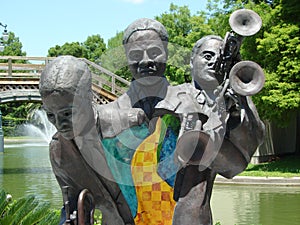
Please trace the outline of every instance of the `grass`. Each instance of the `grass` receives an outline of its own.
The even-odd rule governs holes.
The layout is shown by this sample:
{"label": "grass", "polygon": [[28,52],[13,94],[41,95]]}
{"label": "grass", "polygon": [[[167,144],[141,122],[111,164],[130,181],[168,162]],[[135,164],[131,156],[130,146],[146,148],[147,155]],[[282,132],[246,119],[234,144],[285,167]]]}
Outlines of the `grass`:
{"label": "grass", "polygon": [[243,176],[248,176],[269,177],[283,177],[287,178],[292,177],[300,177],[300,155],[292,155],[288,156],[276,157],[274,161],[264,163],[256,164],[249,164],[246,170],[239,175]]}
{"label": "grass", "polygon": [[10,142],[17,141],[15,142],[22,141],[31,140],[35,139],[33,140],[37,139],[38,140],[42,138],[38,137],[24,136],[23,136],[18,136],[14,137],[4,137],[4,141],[12,141]]}
{"label": "grass", "polygon": [[4,139],[7,140],[5,139],[10,140],[25,140],[30,138],[31,140],[32,137],[25,136],[21,136],[11,137],[12,136],[6,137],[5,135]]}

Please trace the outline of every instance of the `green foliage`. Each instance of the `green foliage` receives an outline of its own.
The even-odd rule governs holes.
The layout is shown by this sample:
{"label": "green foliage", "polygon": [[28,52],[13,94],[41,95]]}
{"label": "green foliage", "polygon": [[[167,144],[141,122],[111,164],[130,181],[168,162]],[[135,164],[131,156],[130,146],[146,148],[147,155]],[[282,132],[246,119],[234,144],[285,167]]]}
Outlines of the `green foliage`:
{"label": "green foliage", "polygon": [[75,42],[70,43],[66,42],[65,44],[61,46],[57,45],[55,47],[51,47],[48,51],[48,56],[51,57],[56,57],[62,55],[71,55],[75,57],[81,58],[85,58],[93,62],[99,63],[100,60],[99,60],[102,54],[106,48],[106,46],[103,39],[100,35],[91,35],[93,36],[88,36],[87,40],[83,43]]}
{"label": "green foliage", "polygon": [[101,225],[102,223],[102,214],[100,210],[96,209],[95,211],[94,218],[94,225]]}
{"label": "green foliage", "polygon": [[[244,60],[251,60],[258,63],[263,67],[266,77],[265,86],[259,95],[252,96],[262,118],[274,121],[279,125],[284,126],[289,118],[289,114],[299,110],[300,96],[299,92],[300,76],[300,6],[297,0],[208,0],[207,9],[192,15],[188,6],[178,6],[174,4],[170,5],[169,11],[155,17],[160,22],[165,26],[169,34],[169,58],[166,71],[166,75],[172,84],[177,84],[191,81],[190,76],[189,61],[191,49],[195,42],[202,37],[209,34],[224,36],[230,29],[228,21],[230,15],[234,10],[242,8],[252,9],[261,16],[263,23],[261,30],[254,36],[245,38],[241,50],[241,55]],[[100,35],[95,35],[89,36],[85,42],[81,43],[77,42],[67,43],[61,46],[57,45],[49,49],[48,54],[50,56],[66,55],[66,54],[78,57],[84,57],[92,61],[100,64],[111,71],[130,81],[131,75],[128,69],[122,43],[123,32],[118,32],[115,37],[111,38],[108,42],[108,50],[105,51],[106,47]],[[16,38],[13,32],[9,32],[9,39],[6,43],[5,50],[0,55],[27,55],[22,50],[22,44],[17,36]],[[17,114],[20,109],[14,108]],[[14,115],[13,117],[20,118]]]}
{"label": "green foliage", "polygon": [[283,126],[288,122],[290,113],[299,110],[300,104],[300,37],[299,39],[300,30],[299,25],[288,23],[284,19],[283,12],[286,11],[280,3],[276,7],[267,9],[270,13],[262,15],[265,22],[265,24],[263,36],[257,39],[257,61],[261,64],[265,71],[266,81],[264,89],[258,96],[260,99],[256,98],[257,107],[263,118],[276,121],[279,126]]}
{"label": "green foliage", "polygon": [[72,56],[80,58],[88,56],[87,55],[87,51],[79,42],[75,42],[69,43],[68,42],[61,46],[57,45],[56,46],[49,49],[48,52],[48,56],[51,57],[56,57],[62,55],[72,55]]}
{"label": "green foliage", "polygon": [[[256,35],[244,38],[241,50],[242,59],[255,61],[262,66],[265,72],[266,82],[262,91],[258,94],[252,97],[262,118],[274,121],[280,126],[284,126],[289,119],[289,115],[299,109],[300,95],[299,96],[300,56],[299,20],[295,19],[299,17],[300,7],[296,0],[280,0],[276,1],[266,0],[259,0],[255,1],[247,0],[208,0],[207,12],[199,12],[195,15],[191,15],[189,8],[186,5],[181,7],[171,4],[168,12],[166,12],[155,18],[165,26],[169,34],[169,57],[165,75],[173,85],[190,81],[190,73],[189,64],[191,49],[195,42],[202,37],[209,34],[219,35],[224,37],[226,33],[231,30],[228,20],[232,12],[237,9],[243,8],[252,9],[262,18],[263,24],[261,29]],[[130,80],[131,76],[126,66],[126,58],[123,49],[116,51],[109,51],[103,63],[110,69],[116,68],[116,73]],[[109,44],[114,48],[121,45],[122,33],[118,33],[115,38],[112,38]]]}
{"label": "green foliage", "polygon": [[41,104],[39,103],[18,102],[8,102],[10,103],[1,104],[0,107],[2,115],[2,117],[3,131],[5,136],[18,136],[21,134],[18,131],[17,127],[21,124],[25,123],[35,109],[39,108]]}
{"label": "green foliage", "polygon": [[83,46],[86,50],[86,58],[91,61],[97,63],[101,62],[100,61],[100,58],[103,52],[105,51],[106,47],[106,46],[103,39],[100,35],[91,35],[93,36],[89,36],[85,42],[84,41]]}
{"label": "green foliage", "polygon": [[118,32],[115,37],[112,38],[108,40],[108,47],[106,51],[102,54],[101,59],[101,66],[102,66],[107,69],[128,81],[132,81],[132,76],[127,64],[127,58],[126,60],[125,50],[122,43],[123,37],[123,32]]}
{"label": "green foliage", "polygon": [[289,23],[300,25],[300,11],[299,0],[281,0],[280,2],[282,6],[282,13],[281,15],[283,20]]}
{"label": "green foliage", "polygon": [[169,81],[173,84],[178,84],[183,83],[189,81],[190,77],[190,65],[191,49],[189,48],[183,47],[176,44],[170,43],[168,47],[169,51],[169,57],[165,74]]}
{"label": "green foliage", "polygon": [[187,35],[188,47],[192,48],[197,41],[202,37],[209,34],[215,34],[215,33],[212,28],[212,27],[209,23],[209,21],[207,17],[207,13],[203,12],[198,12],[197,14],[192,16],[189,21],[191,25],[191,32]]}
{"label": "green foliage", "polygon": [[[128,67],[129,66],[125,66],[121,68],[116,71],[115,70],[115,74],[125,79],[130,82],[132,79],[132,75]],[[118,84],[121,85],[123,84]]]}
{"label": "green foliage", "polygon": [[8,116],[14,118],[26,118],[27,114],[29,110],[32,105],[33,104],[21,102],[8,102],[10,103],[2,104],[0,105],[1,113],[2,111],[2,116]]}
{"label": "green foliage", "polygon": [[121,46],[122,46],[123,35],[124,33],[123,31],[121,32],[117,32],[116,35],[108,40],[108,44],[107,46],[108,50],[120,47]]}
{"label": "green foliage", "polygon": [[241,175],[246,176],[253,176],[274,177],[291,177],[300,176],[300,157],[298,156],[288,156],[280,158],[278,156],[274,161],[257,164],[249,164],[247,168]]}
{"label": "green foliage", "polygon": [[[266,78],[265,86],[261,92],[253,97],[255,103],[262,118],[274,121],[279,125],[284,125],[288,119],[290,114],[299,109],[300,95],[299,97],[300,51],[300,42],[299,38],[300,34],[299,26],[300,22],[300,6],[297,0],[208,0],[206,11],[198,12],[192,16],[188,6],[178,6],[174,4],[170,4],[170,10],[154,18],[159,21],[165,26],[169,34],[169,57],[166,71],[166,75],[172,84],[177,84],[190,81],[189,58],[192,47],[197,40],[206,35],[211,34],[219,35],[223,37],[230,28],[228,20],[232,12],[237,9],[244,8],[251,9],[258,13],[262,19],[263,23],[261,30],[254,36],[245,38],[242,45],[241,50],[242,59],[255,61],[261,65],[265,72]],[[123,33],[119,32],[112,38],[108,42],[108,49],[101,59],[101,64],[106,68],[130,81],[131,75],[126,65],[126,58],[121,44]],[[57,55],[60,50],[61,46],[56,46],[56,53],[52,55]]]}
{"label": "green foliage", "polygon": [[23,52],[22,49],[23,46],[18,37],[17,38],[13,32],[9,32],[9,39],[7,41],[3,41],[5,47],[3,52],[0,52],[0,55],[7,56],[5,55],[12,56],[26,56],[26,52]]}
{"label": "green foliage", "polygon": [[263,24],[261,30],[254,36],[244,38],[241,50],[242,59],[254,61],[261,65],[264,70],[266,78],[266,82],[262,91],[258,94],[252,97],[262,118],[274,121],[280,126],[285,126],[290,118],[290,115],[299,109],[300,99],[300,49],[300,35],[299,20],[294,18],[299,18],[299,14],[294,12],[300,12],[300,6],[294,0],[290,1],[286,0],[270,1],[259,0],[255,1],[245,0],[210,0],[208,6],[210,13],[209,23],[213,30],[224,36],[226,32],[230,30],[228,20],[231,13],[235,10],[241,8],[253,9],[262,18]]}
{"label": "green foliage", "polygon": [[164,13],[159,17],[154,18],[156,19],[162,23],[166,28],[168,32],[169,38],[169,42],[178,44],[179,46],[186,47],[190,47],[189,43],[188,43],[186,38],[191,31],[191,27],[190,20],[191,16],[189,8],[186,6],[179,7],[171,3],[169,10],[169,13]]}
{"label": "green foliage", "polygon": [[155,18],[157,20],[161,22],[166,28],[168,32],[169,36],[169,55],[167,67],[165,74],[166,76],[173,85],[191,81],[190,80],[190,65],[189,67],[190,60],[191,50],[195,42],[203,36],[211,32],[209,28],[206,23],[206,18],[204,12],[200,12],[196,15],[192,16],[188,7],[186,6],[181,6],[181,7],[171,4],[168,12],[166,12]]}
{"label": "green foliage", "polygon": [[262,60],[265,69],[269,71],[274,71],[278,70],[279,74],[289,75],[291,77],[282,77],[283,79],[288,78],[289,79],[298,74],[298,81],[300,76],[297,72],[298,72],[300,67],[299,63],[300,49],[299,45],[300,41],[299,34],[299,29],[296,25],[283,23],[271,27],[269,31],[265,31],[264,37],[258,40],[258,52],[265,57]]}
{"label": "green foliage", "polygon": [[42,202],[32,195],[24,197],[18,200],[11,200],[7,199],[7,194],[4,190],[0,190],[0,225],[20,225],[18,224],[27,225],[37,225],[35,224],[44,225],[54,225],[58,224],[60,218],[58,210],[51,210],[49,202]]}
{"label": "green foliage", "polygon": [[26,119],[24,118],[15,118],[7,116],[3,116],[2,119],[3,132],[5,137],[10,136],[8,137],[13,137],[22,135],[22,133],[17,129],[19,125],[20,125],[26,122]]}

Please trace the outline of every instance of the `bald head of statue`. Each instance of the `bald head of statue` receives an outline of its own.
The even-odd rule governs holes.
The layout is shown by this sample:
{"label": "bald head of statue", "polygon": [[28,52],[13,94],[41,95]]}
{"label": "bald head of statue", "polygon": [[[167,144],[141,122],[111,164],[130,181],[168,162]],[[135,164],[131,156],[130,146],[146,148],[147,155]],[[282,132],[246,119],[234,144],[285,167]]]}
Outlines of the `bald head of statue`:
{"label": "bald head of statue", "polygon": [[94,117],[92,105],[91,73],[86,63],[72,56],[60,56],[55,59],[46,66],[41,75],[39,86],[39,90],[41,95],[43,106],[47,114],[48,119],[56,128],[59,133],[66,139],[72,139],[76,136],[84,135],[94,123]]}
{"label": "bald head of statue", "polygon": [[141,18],[139,19],[138,19],[133,22],[125,29],[123,37],[123,45],[127,44],[129,39],[132,34],[138,31],[144,31],[151,30],[157,33],[160,39],[164,42],[166,50],[167,50],[168,38],[168,34],[166,28],[158,21],[153,19],[145,18]]}
{"label": "bald head of statue", "polygon": [[91,74],[89,69],[86,63],[79,59],[75,57],[71,56],[60,56],[55,59],[48,64],[43,71],[41,75],[39,86],[39,91],[42,96],[46,96],[51,93],[55,91],[62,91],[67,92],[85,97],[92,102],[91,78]]}
{"label": "bald head of statue", "polygon": [[168,44],[168,34],[166,29],[159,21],[151,19],[146,18],[142,18],[136,20],[127,27],[124,32],[123,41],[124,46],[129,68],[133,76],[133,80],[139,80],[138,82],[142,83],[147,86],[151,86],[158,82],[157,79],[159,77],[164,77],[164,73],[166,68],[166,64],[168,56],[168,52],[167,48]]}

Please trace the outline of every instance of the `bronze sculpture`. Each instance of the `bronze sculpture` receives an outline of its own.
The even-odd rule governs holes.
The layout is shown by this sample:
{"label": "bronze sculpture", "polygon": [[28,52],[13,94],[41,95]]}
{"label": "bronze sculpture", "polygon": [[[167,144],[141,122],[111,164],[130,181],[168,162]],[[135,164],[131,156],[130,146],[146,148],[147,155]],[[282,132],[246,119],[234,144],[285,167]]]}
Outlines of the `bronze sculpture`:
{"label": "bronze sculpture", "polygon": [[[211,35],[201,38],[194,46],[191,61],[193,83],[174,86],[170,86],[164,75],[168,54],[167,48],[168,36],[165,27],[157,21],[144,18],[135,21],[125,29],[123,42],[129,67],[133,76],[129,90],[115,101],[106,105],[93,105],[91,100],[90,73],[86,65],[79,60],[69,56],[59,57],[43,71],[40,84],[40,91],[49,120],[56,125],[58,132],[53,138],[50,147],[50,153],[53,170],[61,187],[69,186],[69,210],[76,210],[75,204],[81,189],[88,188],[95,198],[96,205],[103,213],[103,224],[154,224],[158,223],[171,224],[212,224],[210,201],[214,180],[217,173],[226,177],[231,178],[245,169],[252,155],[263,139],[264,127],[249,96],[244,96],[238,92],[239,89],[228,76],[230,71],[235,71],[232,79],[240,78],[239,73],[245,73],[244,67],[252,67],[252,63],[240,64],[239,51],[240,41],[234,50],[232,61],[227,61],[228,57],[223,57],[235,39],[231,36],[223,38]],[[139,181],[139,170],[146,169],[145,177],[149,175],[148,169],[154,167],[150,174],[156,179],[144,183]],[[162,188],[166,191],[156,194],[164,201],[159,201],[149,209],[146,204],[151,204],[152,193]],[[154,160],[145,165],[138,159],[146,155]],[[159,208],[165,203],[169,204],[165,211]],[[150,151],[141,147],[153,144]],[[151,200],[147,203],[140,196],[145,196]],[[157,216],[162,210],[163,214]]]}
{"label": "bronze sculpture", "polygon": [[[214,149],[210,149],[208,145],[200,146],[200,149],[203,153],[198,161],[193,161],[193,155],[184,162],[183,169],[179,172],[177,177],[179,185],[183,186],[179,195],[179,199],[175,209],[174,218],[174,224],[207,224],[212,224],[212,219],[210,205],[210,201],[214,180],[217,172],[227,178],[231,178],[244,170],[248,164],[257,147],[262,143],[264,135],[264,124],[260,119],[254,105],[249,96],[243,96],[231,87],[238,86],[229,79],[228,74],[231,73],[231,76],[240,76],[233,73],[236,69],[230,70],[240,61],[239,50],[227,45],[227,36],[224,41],[221,37],[211,35],[202,38],[195,44],[191,60],[193,83],[196,88],[200,90],[205,97],[206,104],[210,104],[219,100],[219,93],[224,92],[220,116],[222,121],[223,131],[220,130],[224,138],[222,144],[217,152],[213,153]],[[259,92],[263,84],[262,73],[256,71],[257,65],[251,70],[244,69],[242,76],[251,77],[244,85],[244,92],[253,94]],[[239,18],[259,17],[254,12],[241,10],[238,15],[245,15]],[[181,154],[185,154],[190,149],[184,149],[187,145],[177,145]],[[184,133],[181,142],[185,143],[198,136],[187,135],[187,141],[184,141]],[[222,53],[229,49],[236,52],[230,52],[222,58]],[[262,83],[258,82],[254,90],[251,82],[256,83],[257,80],[251,79],[259,79]],[[189,180],[198,177],[199,183],[189,181]],[[228,60],[230,54],[234,56],[229,63],[223,59]],[[248,68],[254,64],[247,63],[242,65]],[[183,212],[188,212],[191,216],[184,216]],[[205,140],[199,138],[199,142],[204,142]],[[257,24],[247,24],[247,26],[253,26]],[[247,92],[247,85],[251,91]],[[244,23],[242,20],[237,22]],[[222,110],[225,116],[222,116]],[[208,155],[204,154],[209,151]],[[199,151],[196,147],[195,151]],[[203,162],[202,158],[206,158]],[[199,166],[198,170],[195,168]]]}
{"label": "bronze sculpture", "polygon": [[[145,144],[150,137],[156,138],[155,133],[163,133],[161,129],[157,130],[160,120],[160,116],[156,111],[155,106],[165,97],[169,84],[164,74],[168,53],[167,49],[168,41],[168,35],[164,26],[155,20],[143,18],[135,21],[127,27],[124,33],[123,43],[129,67],[132,74],[132,81],[130,85],[129,90],[115,101],[107,104],[98,106],[97,111],[101,114],[109,114],[112,112],[121,112],[125,109],[140,108],[145,112],[145,119],[141,123],[139,127],[134,127],[130,130],[124,130],[120,135],[116,135],[120,129],[119,125],[112,121],[108,127],[103,126],[107,121],[100,121],[99,125],[102,131],[104,147],[109,166],[127,201],[131,208],[132,215],[135,219],[135,223],[153,224],[160,223],[169,224],[172,220],[172,213],[175,203],[172,197],[172,186],[164,182],[169,176],[162,178],[156,172],[161,174],[165,172],[168,165],[160,162],[165,161],[165,158],[161,157],[150,165],[146,166],[140,166],[145,162],[138,162],[139,157],[144,157],[144,153],[148,155],[153,154],[157,155],[156,151],[167,157],[169,153],[165,149],[165,144],[161,142],[161,147],[153,146],[153,152],[147,152],[140,146],[149,145],[152,143]],[[169,196],[161,197],[165,199],[156,204],[167,204],[168,208],[157,210],[158,205],[151,207],[145,206],[143,201],[141,201],[141,197],[147,195],[151,199],[153,193],[145,191],[145,189],[159,188],[157,187],[170,190],[165,192]],[[143,168],[155,166],[158,163],[159,171],[152,171],[151,176],[156,180],[151,183],[140,183],[138,172]],[[172,151],[175,148],[176,138],[174,138]],[[122,136],[126,135],[126,141]],[[173,163],[172,167],[177,167]],[[174,171],[172,175],[176,175]]]}
{"label": "bronze sculpture", "polygon": [[[95,106],[91,105],[90,73],[85,65],[74,57],[66,56],[59,57],[46,67],[41,77],[40,90],[44,107],[51,122],[56,125],[58,132],[54,137],[50,147],[51,162],[54,172],[61,187],[69,186],[69,207],[71,212],[76,208],[75,203],[81,189],[88,188],[95,197],[96,206],[104,213],[103,224],[132,224],[136,208],[128,204],[133,194],[131,178],[127,175],[131,165],[126,163],[138,145],[149,134],[148,127],[141,127],[144,136],[140,138],[133,136],[129,139],[132,146],[122,143],[122,131],[126,132],[130,135],[132,131],[126,129],[141,124],[146,120],[145,111],[148,119],[151,118],[155,104],[164,97],[168,83],[163,75],[167,57],[166,42],[168,37],[164,28],[159,22],[148,19],[142,19],[136,21],[130,26],[124,36],[124,43],[134,80],[128,92],[122,96],[115,102],[102,106]],[[127,152],[121,155],[118,162],[111,156],[110,150],[118,150],[120,154],[125,148]],[[118,149],[105,146],[116,142],[120,144]],[[136,58],[140,50],[143,54],[141,58]],[[157,90],[161,90],[161,96],[157,96]],[[71,165],[76,165],[76,169],[71,169]],[[98,140],[102,140],[103,149]],[[92,182],[92,176],[98,177]],[[129,179],[119,180],[124,177]],[[102,198],[109,201],[100,200]]]}
{"label": "bronze sculpture", "polygon": [[[63,191],[64,185],[69,187],[67,199],[64,197],[65,202],[68,200],[70,213],[77,209],[77,199],[80,193],[83,189],[88,188],[94,196],[96,207],[102,211],[104,224],[125,224],[124,221],[132,223],[132,217],[124,198],[113,178],[107,166],[103,150],[100,144],[100,139],[96,127],[96,122],[92,103],[91,86],[91,74],[86,64],[80,60],[70,56],[62,56],[57,58],[46,67],[42,74],[40,82],[40,91],[43,101],[43,106],[46,111],[50,122],[54,124],[58,131],[54,136],[50,144],[50,158],[53,171],[59,184]],[[65,222],[65,216],[66,214],[63,208],[61,224]]]}

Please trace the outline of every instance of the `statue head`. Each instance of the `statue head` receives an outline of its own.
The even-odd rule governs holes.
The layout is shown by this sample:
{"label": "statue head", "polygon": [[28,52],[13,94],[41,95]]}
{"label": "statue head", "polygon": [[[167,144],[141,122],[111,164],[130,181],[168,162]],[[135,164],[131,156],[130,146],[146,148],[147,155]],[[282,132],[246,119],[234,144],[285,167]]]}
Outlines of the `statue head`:
{"label": "statue head", "polygon": [[168,54],[167,46],[168,44],[168,36],[167,32],[165,28],[161,23],[157,21],[152,19],[143,18],[137,20],[132,23],[125,29],[123,39],[123,43],[129,67],[133,76],[133,80],[137,80],[137,82],[144,82],[146,86],[147,84],[150,85],[156,80],[155,77],[164,77],[164,73],[165,71]]}
{"label": "statue head", "polygon": [[197,41],[192,50],[191,65],[191,73],[193,82],[196,88],[201,89],[208,90],[213,90],[222,83],[224,78],[219,76],[221,75],[216,73],[215,68],[217,60],[220,56],[220,49],[223,44],[223,39],[219,36],[211,35],[207,35],[209,36],[205,36]]}
{"label": "statue head", "polygon": [[93,122],[92,101],[91,78],[91,74],[87,65],[83,61],[72,56],[60,56],[55,59],[45,67],[41,75],[39,86],[39,90],[42,98],[43,106],[47,114],[49,121],[53,123],[59,133],[67,139],[71,139],[78,135],[82,135]]}

